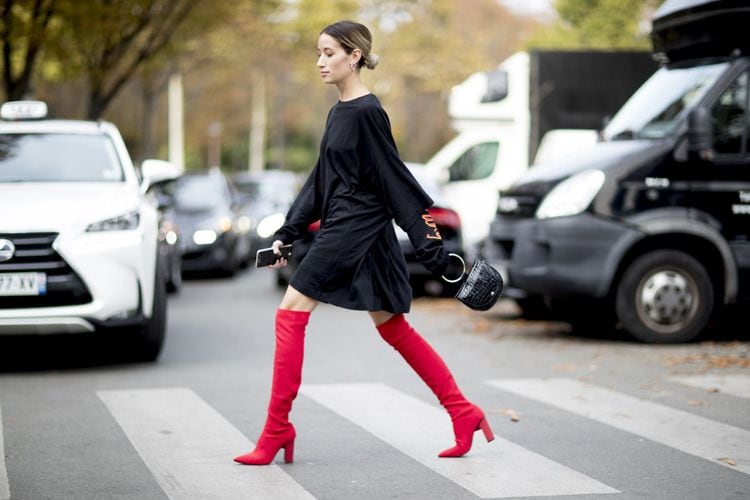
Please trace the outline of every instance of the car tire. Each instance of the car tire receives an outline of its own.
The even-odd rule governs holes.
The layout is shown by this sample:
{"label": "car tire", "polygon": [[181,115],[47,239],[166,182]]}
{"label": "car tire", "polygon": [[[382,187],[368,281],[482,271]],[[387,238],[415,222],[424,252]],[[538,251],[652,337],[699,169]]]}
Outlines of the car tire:
{"label": "car tire", "polygon": [[276,273],[276,284],[279,289],[286,289],[289,284],[287,279],[281,272],[277,270]]}
{"label": "car tire", "polygon": [[168,281],[167,279],[166,288],[167,292],[172,293],[179,293],[182,287],[182,279],[181,262],[174,262],[170,267],[170,275]]}
{"label": "car tire", "polygon": [[142,361],[155,361],[161,351],[165,338],[167,322],[167,312],[166,281],[163,276],[163,272],[157,265],[154,288],[153,303],[152,314],[150,318],[146,318],[141,326],[135,332],[136,341],[134,354],[137,360]]}
{"label": "car tire", "polygon": [[531,295],[527,297],[514,299],[521,311],[521,315],[524,319],[531,320],[547,320],[552,319],[552,312],[545,302],[544,297],[540,295]]}
{"label": "car tire", "polygon": [[548,319],[565,321],[569,323],[574,334],[598,337],[607,337],[614,331],[616,324],[616,317],[611,299],[606,298],[578,297],[545,297],[545,304],[549,311]]}
{"label": "car tire", "polygon": [[704,266],[695,258],[683,252],[675,250],[657,250],[643,255],[634,260],[626,269],[617,287],[616,304],[617,315],[624,329],[635,338],[648,343],[665,343],[686,342],[692,340],[701,333],[708,323],[713,310],[715,298],[713,284]]}

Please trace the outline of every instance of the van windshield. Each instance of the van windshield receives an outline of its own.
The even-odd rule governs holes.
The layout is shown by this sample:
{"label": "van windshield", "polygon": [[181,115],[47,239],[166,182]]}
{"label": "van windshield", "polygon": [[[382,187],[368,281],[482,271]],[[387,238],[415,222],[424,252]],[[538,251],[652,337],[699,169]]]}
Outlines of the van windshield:
{"label": "van windshield", "polygon": [[125,179],[114,145],[110,139],[103,135],[88,134],[32,133],[30,134],[0,134],[0,183],[7,182],[121,182]]}
{"label": "van windshield", "polygon": [[686,109],[698,102],[728,66],[727,62],[686,68],[660,69],[645,83],[635,93],[612,119],[603,132],[605,140],[661,139],[675,132]]}

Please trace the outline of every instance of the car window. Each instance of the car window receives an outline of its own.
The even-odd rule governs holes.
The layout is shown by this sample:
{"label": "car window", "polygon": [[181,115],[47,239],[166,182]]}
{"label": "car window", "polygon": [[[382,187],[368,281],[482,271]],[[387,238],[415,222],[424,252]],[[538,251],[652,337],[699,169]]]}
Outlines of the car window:
{"label": "car window", "polygon": [[225,183],[221,177],[209,175],[205,176],[199,175],[189,175],[180,178],[166,187],[167,190],[173,197],[176,209],[184,211],[205,210],[225,206],[229,204],[228,195],[228,191]]}
{"label": "car window", "polygon": [[102,135],[36,133],[32,134],[7,134],[0,134],[0,182],[120,182],[124,180],[124,174],[113,143],[109,137]]}
{"label": "car window", "polygon": [[499,146],[498,142],[494,141],[475,145],[468,150],[457,159],[449,169],[449,181],[477,180],[489,177],[493,172],[495,167]]}
{"label": "car window", "polygon": [[296,186],[292,183],[275,181],[266,179],[255,181],[244,181],[236,183],[236,187],[245,197],[248,201],[256,203],[265,203],[281,205],[291,205],[296,196]]}
{"label": "car window", "polygon": [[744,71],[721,96],[712,111],[712,117],[714,137],[714,148],[717,154],[747,154],[749,145],[750,123],[748,115],[748,73]]}

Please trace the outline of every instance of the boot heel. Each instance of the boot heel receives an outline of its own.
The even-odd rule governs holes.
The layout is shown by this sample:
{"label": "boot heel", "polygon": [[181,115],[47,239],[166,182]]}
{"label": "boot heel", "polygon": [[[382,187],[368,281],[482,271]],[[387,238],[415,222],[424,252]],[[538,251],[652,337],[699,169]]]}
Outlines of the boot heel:
{"label": "boot heel", "polygon": [[487,442],[491,442],[495,438],[493,433],[486,419],[482,419],[479,423],[479,427],[483,432]]}
{"label": "boot heel", "polygon": [[294,445],[294,440],[291,440],[284,448],[284,462],[287,463],[293,463]]}

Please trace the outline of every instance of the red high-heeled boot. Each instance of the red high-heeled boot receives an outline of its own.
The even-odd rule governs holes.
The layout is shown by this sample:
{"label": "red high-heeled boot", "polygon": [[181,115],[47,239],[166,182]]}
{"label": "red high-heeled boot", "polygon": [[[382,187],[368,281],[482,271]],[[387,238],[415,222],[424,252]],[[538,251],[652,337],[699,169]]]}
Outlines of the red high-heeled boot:
{"label": "red high-heeled boot", "polygon": [[288,418],[289,413],[301,383],[301,374],[303,361],[305,328],[310,316],[309,312],[278,309],[276,314],[275,329],[276,340],[274,360],[272,387],[266,423],[253,451],[247,454],[236,457],[234,461],[247,465],[266,465],[271,463],[281,447],[285,449],[284,459],[287,464],[293,462],[294,441],[296,436],[295,430]]}
{"label": "red high-heeled boot", "polygon": [[474,432],[481,429],[489,443],[495,438],[481,409],[467,400],[460,391],[450,371],[440,356],[408,323],[402,314],[398,314],[377,327],[380,334],[399,353],[430,388],[438,398],[440,403],[448,412],[453,423],[456,445],[440,453],[438,457],[461,457],[469,451],[472,445]]}

